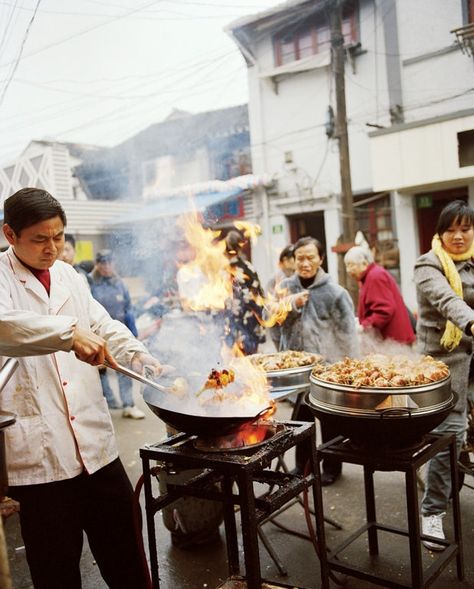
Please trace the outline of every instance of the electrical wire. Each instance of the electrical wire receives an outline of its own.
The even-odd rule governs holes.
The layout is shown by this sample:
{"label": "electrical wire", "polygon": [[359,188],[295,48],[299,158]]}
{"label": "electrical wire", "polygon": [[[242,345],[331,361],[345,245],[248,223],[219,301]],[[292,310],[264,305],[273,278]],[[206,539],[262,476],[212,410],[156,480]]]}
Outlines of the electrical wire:
{"label": "electrical wire", "polygon": [[[26,59],[49,49],[55,47],[71,40],[72,39],[82,36],[97,29],[128,17],[136,13],[141,11],[147,7],[164,0],[153,0],[140,7],[135,8],[127,13],[121,15],[117,15],[110,19],[104,22],[70,35],[69,36],[44,46],[23,56],[23,59]],[[8,62],[4,63],[0,63],[0,67],[3,67],[12,63],[13,62]]]}
{"label": "electrical wire", "polygon": [[6,93],[14,76],[18,66],[22,57],[23,51],[28,37],[33,23],[37,14],[41,1],[42,0],[37,0],[37,2],[32,16],[26,28],[17,57],[15,61],[11,72],[7,80],[0,96],[0,108],[3,103]]}

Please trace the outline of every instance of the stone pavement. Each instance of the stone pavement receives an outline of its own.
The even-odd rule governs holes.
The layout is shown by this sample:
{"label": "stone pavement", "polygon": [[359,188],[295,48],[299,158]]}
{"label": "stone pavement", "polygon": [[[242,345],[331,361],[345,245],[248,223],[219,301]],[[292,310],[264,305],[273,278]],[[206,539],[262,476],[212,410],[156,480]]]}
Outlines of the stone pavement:
{"label": "stone pavement", "polygon": [[[224,527],[220,527],[220,542],[191,550],[181,550],[172,546],[169,533],[158,514],[156,519],[161,581],[161,589],[216,589],[227,577]],[[261,547],[261,567],[263,577],[293,586],[314,589],[320,588],[319,563],[310,541],[284,532],[269,522],[264,528],[280,559],[288,570],[288,576],[279,578],[277,569],[265,550]],[[326,526],[328,547],[337,545],[364,522],[365,512],[363,493],[362,467],[345,464],[341,478],[333,486],[323,488],[324,512],[342,525],[343,530],[335,530],[331,525]],[[121,457],[133,483],[137,482],[141,474],[140,447],[147,443],[153,443],[165,438],[165,426],[146,406],[137,394],[137,405],[146,412],[146,419],[138,421],[122,418],[120,411],[112,411]],[[393,580],[409,582],[409,557],[406,540],[382,533],[380,537],[380,555],[376,558],[369,556],[366,540],[361,540],[350,548],[350,559],[371,571],[383,566]],[[461,499],[466,579],[463,583],[456,579],[455,563],[451,564],[433,584],[433,589],[457,589],[474,587],[474,561],[472,554],[474,543],[474,489],[462,488]],[[406,512],[403,481],[401,473],[377,472],[375,478],[377,511],[380,522],[406,528]],[[32,587],[22,544],[17,515],[13,515],[5,523],[13,585],[13,589],[28,589]],[[83,589],[102,589],[106,588],[86,544],[82,561]],[[307,533],[306,521],[301,506],[295,505],[278,518],[281,523],[303,534]],[[379,586],[348,577],[346,585],[347,589],[362,589]],[[279,403],[277,418],[288,419],[291,409],[287,403]],[[429,564],[437,556],[423,549],[425,564]],[[451,535],[450,517],[446,517],[446,532]],[[287,461],[291,468],[293,459],[291,455]]]}

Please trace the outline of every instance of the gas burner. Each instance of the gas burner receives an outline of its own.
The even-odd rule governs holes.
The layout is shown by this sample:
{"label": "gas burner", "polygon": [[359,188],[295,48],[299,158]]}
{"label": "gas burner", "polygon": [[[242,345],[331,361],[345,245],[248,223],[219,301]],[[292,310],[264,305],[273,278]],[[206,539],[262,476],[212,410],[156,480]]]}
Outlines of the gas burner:
{"label": "gas burner", "polygon": [[193,440],[193,447],[199,451],[206,452],[224,453],[233,452],[244,452],[250,448],[253,449],[262,446],[268,442],[277,440],[287,429],[283,423],[259,421],[243,426],[237,431],[224,436],[205,438],[198,437]]}

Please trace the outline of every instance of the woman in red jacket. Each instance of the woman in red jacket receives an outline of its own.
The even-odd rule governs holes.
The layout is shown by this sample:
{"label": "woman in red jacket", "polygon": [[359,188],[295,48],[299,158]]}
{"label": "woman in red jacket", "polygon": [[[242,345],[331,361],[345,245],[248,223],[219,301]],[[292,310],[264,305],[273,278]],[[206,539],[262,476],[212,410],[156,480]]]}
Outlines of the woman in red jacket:
{"label": "woman in red jacket", "polygon": [[360,246],[355,246],[346,253],[344,260],[347,272],[359,282],[359,292],[358,315],[360,325],[364,330],[375,329],[383,339],[390,339],[405,344],[410,344],[414,342],[415,336],[408,312],[398,287],[392,275],[383,267],[374,263],[373,257],[370,251]]}

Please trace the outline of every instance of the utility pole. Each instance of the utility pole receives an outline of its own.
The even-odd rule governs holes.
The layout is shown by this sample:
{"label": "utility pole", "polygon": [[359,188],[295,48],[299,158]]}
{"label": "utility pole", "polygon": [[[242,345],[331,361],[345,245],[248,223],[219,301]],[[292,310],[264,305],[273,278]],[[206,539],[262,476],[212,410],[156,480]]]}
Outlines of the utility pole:
{"label": "utility pole", "polygon": [[[328,7],[331,33],[331,62],[334,79],[336,99],[336,134],[339,150],[340,175],[342,202],[342,218],[343,232],[342,239],[343,243],[340,252],[340,263],[343,267],[342,256],[345,248],[349,249],[347,244],[352,244],[355,237],[355,226],[353,200],[351,181],[349,147],[347,126],[344,67],[344,38],[342,32],[342,9],[345,0],[332,0]],[[339,272],[345,286],[352,292],[352,282],[348,281],[343,268]]]}

